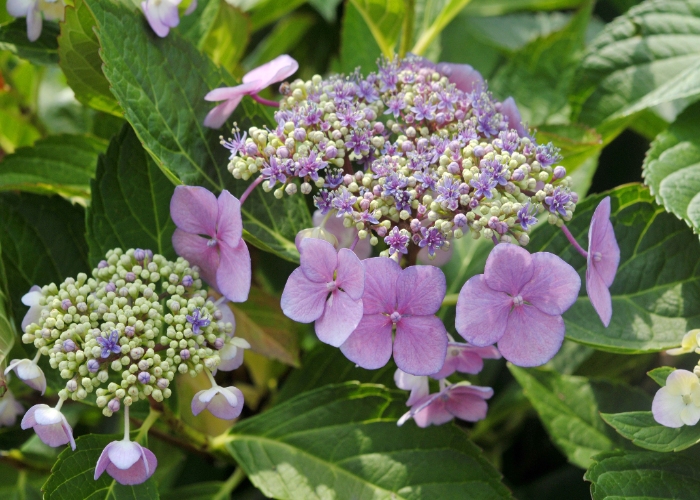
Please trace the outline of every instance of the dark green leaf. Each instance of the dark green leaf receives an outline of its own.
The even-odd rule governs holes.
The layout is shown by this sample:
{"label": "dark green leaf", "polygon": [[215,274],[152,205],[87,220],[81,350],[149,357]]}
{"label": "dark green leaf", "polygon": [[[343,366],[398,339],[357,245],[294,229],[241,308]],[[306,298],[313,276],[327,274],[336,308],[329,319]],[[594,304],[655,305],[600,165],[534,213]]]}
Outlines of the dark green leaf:
{"label": "dark green leaf", "polygon": [[[98,35],[105,64],[104,72],[125,111],[125,115],[145,148],[155,159],[159,166],[174,183],[199,184],[215,191],[227,189],[237,196],[242,194],[249,183],[235,181],[227,169],[227,150],[218,143],[221,131],[204,128],[203,120],[213,105],[202,98],[213,88],[237,84],[230,75],[213,64],[209,58],[198,52],[194,46],[174,32],[164,39],[157,38],[142,26],[146,22],[140,15],[107,0],[86,0],[98,23]],[[279,200],[257,188],[242,208],[245,240],[257,247],[277,254],[286,259],[299,262],[294,239],[299,230],[312,226],[303,196],[287,196]],[[269,122],[262,106],[245,97],[234,117],[243,128],[253,125],[261,127]]]}
{"label": "dark green leaf", "polygon": [[697,239],[686,225],[655,203],[649,191],[641,185],[635,184],[621,187],[607,193],[589,197],[577,205],[573,219],[566,225],[583,248],[588,247],[588,229],[594,210],[605,196],[611,197],[611,220],[621,252],[619,269],[610,290],[612,296],[613,314],[609,327],[605,329],[590,303],[585,291],[585,276],[586,262],[570,244],[561,230],[545,223],[538,225],[534,231],[527,249],[531,252],[547,251],[560,256],[581,274],[582,285],[578,301],[564,314],[567,338],[600,349],[622,353],[633,353],[657,351],[679,346],[682,336],[700,322],[700,311],[696,297],[700,297],[700,254]]}
{"label": "dark green leaf", "polygon": [[664,206],[666,210],[685,220],[696,233],[700,230],[700,103],[696,103],[685,110],[668,129],[657,136],[645,158],[643,174],[645,182],[650,188],[658,203]]}
{"label": "dark green leaf", "polygon": [[58,196],[48,197],[30,194],[13,194],[5,193],[0,196],[0,243],[2,247],[2,257],[7,276],[8,289],[12,302],[15,324],[19,325],[27,310],[19,299],[35,284],[41,286],[54,282],[58,284],[70,276],[74,277],[81,272],[89,273],[87,255],[88,251],[84,236],[85,230],[85,215],[82,207],[73,205]]}
{"label": "dark green leaf", "polygon": [[576,89],[571,101],[579,121],[597,128],[604,123],[603,136],[609,136],[624,128],[624,121],[634,113],[659,103],[700,93],[700,0],[670,1],[647,0],[607,25],[604,30],[590,46],[579,70]]}
{"label": "dark green leaf", "polygon": [[376,68],[376,63],[382,52],[381,47],[378,45],[371,32],[354,3],[348,2],[343,16],[341,32],[340,67],[340,71],[346,74],[352,73],[357,67],[361,67],[363,74],[367,74]]}
{"label": "dark green leaf", "polygon": [[263,0],[255,5],[250,11],[250,18],[253,31],[256,31],[274,22],[278,19],[305,3],[308,0]]}
{"label": "dark green leaf", "polygon": [[39,38],[35,42],[30,42],[27,37],[27,26],[26,19],[20,18],[8,23],[0,26],[0,50],[7,50],[20,57],[28,60],[35,64],[43,65],[54,64],[58,62],[58,46],[57,37],[59,34],[59,28],[58,23],[52,22],[44,22],[42,32]]}
{"label": "dark green leaf", "polygon": [[591,482],[591,495],[593,500],[651,499],[656,500],[697,500],[700,489],[700,462],[691,458],[680,455],[645,452],[624,452],[620,451],[603,453],[595,457],[594,463],[585,474],[584,479]]}
{"label": "dark green leaf", "polygon": [[339,349],[320,342],[316,347],[302,358],[302,368],[291,372],[276,399],[276,405],[300,394],[330,384],[352,381],[363,383],[381,384],[389,388],[395,387],[393,378],[396,367],[392,361],[378,370],[367,370],[357,366],[346,358]]}
{"label": "dark green leaf", "polygon": [[666,378],[677,368],[667,367],[659,367],[648,372],[647,374],[656,382],[662,387],[666,385]]}
{"label": "dark green leaf", "polygon": [[[4,268],[2,258],[2,250],[0,244],[0,372],[4,372],[5,362],[15,342],[15,333],[12,326],[11,317],[10,302],[6,296],[5,291],[6,288]],[[4,375],[0,374],[0,380],[4,380]]]}
{"label": "dark green leaf", "polygon": [[650,399],[644,392],[622,384],[616,384],[601,380],[592,380],[582,377],[568,376],[539,369],[525,369],[509,365],[509,369],[523,388],[525,395],[535,408],[554,442],[567,456],[572,463],[586,469],[590,464],[592,456],[600,452],[622,447],[626,442],[600,419],[599,412],[624,411],[648,407],[651,403]]}
{"label": "dark green leaf", "polygon": [[635,411],[631,412],[613,414],[601,413],[601,417],[624,437],[631,440],[635,445],[649,450],[661,452],[680,451],[700,442],[700,426],[683,426],[679,428],[666,427],[656,422],[651,411]]}
{"label": "dark green leaf", "polygon": [[102,61],[98,52],[99,48],[99,43],[93,29],[96,24],[94,17],[82,0],[74,0],[74,6],[65,7],[65,21],[61,23],[61,34],[58,39],[59,45],[58,49],[59,65],[65,74],[69,86],[73,89],[76,99],[87,106],[121,117],[122,113],[121,108],[110,91],[109,84],[102,71]]}
{"label": "dark green leaf", "polygon": [[296,13],[279,21],[265,38],[259,43],[255,47],[243,62],[243,66],[248,70],[250,70],[273,59],[278,56],[289,52],[296,46],[317,20],[313,15],[305,13]]}
{"label": "dark green leaf", "polygon": [[175,188],[142,147],[131,126],[125,124],[120,134],[113,138],[105,155],[101,156],[98,162],[96,177],[92,182],[92,201],[87,211],[87,238],[90,251],[90,262],[95,267],[109,249],[119,247],[125,250],[129,248],[140,248],[149,249],[170,259],[175,259],[176,255],[171,241],[175,226],[170,217],[170,201]]}
{"label": "dark green leaf", "polygon": [[67,448],[60,454],[49,478],[43,488],[45,500],[62,500],[67,498],[117,500],[157,500],[159,497],[156,483],[151,479],[140,485],[128,486],[121,485],[111,478],[105,471],[98,480],[94,480],[95,468],[100,455],[107,444],[115,440],[119,440],[124,436],[106,435],[87,435],[76,438],[76,451]]}
{"label": "dark green leaf", "polygon": [[94,176],[98,154],[106,150],[106,142],[91,136],[67,135],[51,136],[36,142],[34,146],[21,148],[13,154],[6,156],[0,164],[0,191],[9,190],[31,192],[41,194],[58,194],[64,197],[86,199],[90,196],[90,181]]}
{"label": "dark green leaf", "polygon": [[198,483],[182,486],[166,493],[161,496],[161,500],[215,500],[217,495],[222,489],[225,483],[221,482],[206,482],[204,483]]}
{"label": "dark green leaf", "polygon": [[483,457],[464,431],[451,424],[419,430],[412,422],[398,428],[395,421],[406,411],[405,397],[379,386],[348,383],[329,386],[303,394],[257,416],[239,423],[230,431],[228,448],[250,479],[265,495],[279,499],[312,500],[331,497],[340,500],[361,498],[424,499],[484,499],[513,498],[500,481],[500,475]]}

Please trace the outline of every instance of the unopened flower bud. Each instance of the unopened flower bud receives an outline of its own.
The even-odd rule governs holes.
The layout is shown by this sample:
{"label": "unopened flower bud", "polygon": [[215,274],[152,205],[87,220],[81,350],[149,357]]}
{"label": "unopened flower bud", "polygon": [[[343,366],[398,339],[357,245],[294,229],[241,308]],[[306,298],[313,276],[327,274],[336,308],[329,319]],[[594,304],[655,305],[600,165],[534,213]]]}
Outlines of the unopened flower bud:
{"label": "unopened flower bud", "polygon": [[70,392],[74,392],[77,390],[78,386],[76,380],[69,380],[66,384],[66,390],[68,390]]}
{"label": "unopened flower bud", "polygon": [[63,349],[67,352],[72,352],[76,350],[76,346],[74,341],[72,339],[68,339],[63,342]]}
{"label": "unopened flower bud", "polygon": [[188,360],[190,357],[190,351],[186,349],[184,349],[180,351],[180,356],[182,360]]}
{"label": "unopened flower bud", "polygon": [[562,166],[558,166],[554,168],[553,173],[553,179],[561,179],[565,177],[566,175],[566,169]]}
{"label": "unopened flower bud", "polygon": [[120,409],[120,403],[119,399],[115,398],[112,398],[107,405],[110,411],[114,413],[118,412]]}

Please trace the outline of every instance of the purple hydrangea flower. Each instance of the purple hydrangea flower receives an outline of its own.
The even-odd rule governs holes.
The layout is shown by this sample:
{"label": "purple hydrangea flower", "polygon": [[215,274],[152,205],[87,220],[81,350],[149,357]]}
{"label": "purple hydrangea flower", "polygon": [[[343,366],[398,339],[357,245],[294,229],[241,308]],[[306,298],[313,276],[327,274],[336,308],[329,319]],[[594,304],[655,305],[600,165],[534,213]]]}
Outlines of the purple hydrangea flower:
{"label": "purple hydrangea flower", "polygon": [[243,135],[240,134],[240,130],[236,129],[234,132],[234,137],[227,141],[222,139],[221,143],[225,148],[230,150],[229,160],[234,159],[238,153],[244,150],[246,140],[247,136],[247,132],[243,132]]}
{"label": "purple hydrangea flower", "polygon": [[560,187],[556,187],[551,196],[546,196],[544,201],[549,207],[550,212],[556,214],[557,212],[562,216],[566,216],[566,210],[565,205],[571,200],[571,195],[562,190]]}
{"label": "purple hydrangea flower", "polygon": [[346,109],[338,110],[336,114],[341,125],[345,127],[352,128],[356,127],[358,121],[362,120],[364,116],[362,112],[352,106],[348,106],[344,108]]}
{"label": "purple hydrangea flower", "polygon": [[352,215],[354,211],[353,206],[356,202],[357,198],[351,194],[348,190],[344,190],[340,193],[337,193],[333,200],[333,206],[337,211],[336,217],[341,217],[347,214]]}
{"label": "purple hydrangea flower", "polygon": [[413,106],[409,109],[415,114],[415,120],[418,121],[427,120],[431,120],[434,118],[437,107],[436,105],[430,104],[430,102],[425,102],[421,99],[416,99]]}
{"label": "purple hydrangea flower", "polygon": [[516,222],[520,223],[521,226],[524,231],[528,231],[530,226],[537,223],[537,218],[535,217],[538,211],[537,206],[531,206],[529,200],[517,213],[517,217]]}
{"label": "purple hydrangea flower", "polygon": [[449,340],[446,359],[442,369],[437,373],[430,376],[438,380],[448,377],[456,372],[472,374],[478,374],[483,368],[483,359],[500,359],[501,355],[495,346],[478,347],[467,343],[456,343],[448,333]]}
{"label": "purple hydrangea flower", "polygon": [[360,156],[369,153],[369,135],[366,130],[354,129],[350,135],[350,140],[345,142],[345,146],[355,154],[355,156]]}
{"label": "purple hydrangea flower", "polygon": [[200,308],[196,308],[191,315],[186,315],[186,319],[192,326],[192,331],[194,335],[200,335],[201,328],[205,328],[210,325],[211,321],[208,319],[201,317],[200,318],[201,312]]}
{"label": "purple hydrangea flower", "polygon": [[362,212],[355,212],[354,217],[355,222],[367,223],[374,224],[379,224],[379,221],[374,217],[373,212],[369,212],[369,209]]}
{"label": "purple hydrangea flower", "polygon": [[408,179],[402,175],[398,173],[391,173],[386,179],[383,186],[383,190],[382,195],[386,197],[387,196],[394,196],[401,190],[407,187],[408,183]]}
{"label": "purple hydrangea flower", "polygon": [[459,189],[460,184],[459,181],[455,181],[453,177],[446,174],[439,182],[437,188],[438,197],[434,200],[448,210],[453,211],[457,209],[459,205],[460,194]]}
{"label": "purple hydrangea flower", "polygon": [[473,422],[485,419],[488,407],[485,400],[493,397],[493,388],[474,386],[463,382],[450,385],[446,387],[438,393],[426,396],[417,400],[409,412],[402,416],[396,424],[401,426],[412,417],[418,426],[424,428],[433,425],[441,425],[450,421],[456,417],[462,420]]}
{"label": "purple hydrangea flower", "polygon": [[[333,208],[333,204],[335,197],[327,191],[322,191],[316,196],[314,196],[314,203],[316,207],[320,210],[323,215],[327,214]],[[342,181],[342,175],[341,177],[341,183]]]}
{"label": "purple hydrangea flower", "polygon": [[397,119],[400,115],[402,110],[406,108],[406,104],[404,100],[404,94],[399,94],[389,98],[388,102],[385,103],[387,108],[384,112],[384,114],[392,114]]}
{"label": "purple hydrangea flower", "polygon": [[429,229],[423,227],[421,228],[420,237],[418,244],[420,248],[427,247],[429,252],[430,256],[434,255],[436,250],[442,247],[445,243],[444,235],[437,229],[433,227]]}
{"label": "purple hydrangea flower", "polygon": [[195,394],[191,403],[192,414],[196,416],[206,409],[213,415],[218,418],[225,420],[232,420],[238,417],[242,411],[244,404],[244,397],[241,391],[233,386],[227,387],[215,386],[207,390],[202,390]]}
{"label": "purple hydrangea flower", "polygon": [[102,348],[101,357],[104,358],[108,358],[112,352],[113,353],[117,354],[121,353],[121,348],[118,341],[119,339],[119,333],[117,330],[113,330],[107,338],[99,335],[96,339]]}
{"label": "purple hydrangea flower", "polygon": [[513,130],[508,131],[501,131],[498,136],[501,142],[501,149],[511,154],[519,147],[520,137],[517,131]]}
{"label": "purple hydrangea flower", "polygon": [[551,142],[546,145],[539,145],[536,150],[536,158],[539,163],[544,167],[550,166],[555,163],[559,161],[563,158],[559,153],[560,149],[553,146]]}
{"label": "purple hydrangea flower", "polygon": [[340,170],[336,170],[335,172],[327,172],[325,179],[324,185],[323,187],[327,188],[334,189],[341,185],[343,182],[344,173]]}
{"label": "purple hydrangea flower", "polygon": [[72,450],[76,450],[76,445],[74,440],[71,426],[68,423],[64,415],[57,409],[44,404],[38,404],[31,407],[24,416],[21,423],[21,428],[26,430],[32,427],[43,443],[49,446],[54,447],[70,444]]}
{"label": "purple hydrangea flower", "polygon": [[284,163],[278,163],[276,156],[271,156],[268,162],[263,163],[264,167],[261,171],[261,175],[263,179],[268,181],[270,188],[274,187],[277,182],[285,183],[287,179],[286,174],[286,169]]}
{"label": "purple hydrangea flower", "polygon": [[372,82],[365,80],[360,82],[356,94],[356,96],[363,99],[368,103],[371,103],[379,100],[379,92]]}
{"label": "purple hydrangea flower", "polygon": [[[341,351],[350,360],[367,369],[377,369],[387,364],[393,353],[398,369],[413,375],[428,375],[438,372],[443,366],[447,348],[447,333],[441,320],[434,315],[441,306],[446,291],[446,280],[441,270],[432,266],[411,266],[404,270],[392,259],[384,257],[366,259],[362,262],[365,270],[365,289],[362,297],[363,311],[362,320],[341,347]],[[395,324],[396,330],[395,339],[392,333]]]}
{"label": "purple hydrangea flower", "polygon": [[489,172],[482,172],[478,178],[474,178],[470,180],[470,185],[475,189],[474,194],[475,197],[485,197],[489,199],[493,198],[492,188],[493,190],[498,184],[496,180],[494,180]]}
{"label": "purple hydrangea flower", "polygon": [[342,249],[338,252],[325,240],[306,238],[300,243],[300,266],[290,276],[285,286],[281,300],[281,306],[285,315],[297,322],[308,323],[315,321],[316,334],[321,341],[337,347],[341,345],[355,329],[362,318],[365,274],[363,266],[357,256],[349,249]]}
{"label": "purple hydrangea flower", "polygon": [[484,347],[498,342],[498,349],[507,360],[518,366],[539,366],[550,360],[559,349],[564,339],[565,325],[561,316],[576,300],[581,284],[579,275],[571,266],[553,254],[542,252],[531,255],[524,249],[515,245],[502,243],[495,246],[487,260],[484,274],[477,275],[468,280],[460,292],[456,309],[456,331],[472,345]]}
{"label": "purple hydrangea flower", "polygon": [[141,484],[151,477],[157,467],[157,459],[151,451],[135,442],[126,440],[112,441],[105,447],[98,460],[93,479],[97,480],[105,471],[120,484],[127,485]]}
{"label": "purple hydrangea flower", "polygon": [[390,256],[397,252],[399,252],[403,254],[407,254],[407,247],[410,237],[407,235],[401,232],[399,228],[395,226],[384,239],[385,243],[390,246],[389,250]]}
{"label": "purple hydrangea flower", "polygon": [[609,288],[613,283],[618,267],[620,259],[620,250],[615,237],[613,226],[609,219],[611,211],[610,197],[606,197],[597,207],[592,218],[589,230],[589,244],[587,256],[586,286],[587,292],[592,304],[604,325],[608,327],[612,314],[612,303]]}

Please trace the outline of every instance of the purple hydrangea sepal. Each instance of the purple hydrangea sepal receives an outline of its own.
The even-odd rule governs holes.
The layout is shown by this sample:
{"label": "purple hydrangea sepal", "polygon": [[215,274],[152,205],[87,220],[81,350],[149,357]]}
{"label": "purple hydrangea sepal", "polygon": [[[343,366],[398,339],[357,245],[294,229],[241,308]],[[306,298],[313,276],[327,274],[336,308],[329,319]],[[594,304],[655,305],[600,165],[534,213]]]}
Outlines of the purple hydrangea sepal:
{"label": "purple hydrangea sepal", "polygon": [[117,354],[121,353],[121,348],[119,344],[119,333],[117,330],[113,330],[107,338],[100,336],[96,339],[102,349],[101,356],[103,358],[108,358],[112,353]]}
{"label": "purple hydrangea sepal", "polygon": [[604,325],[608,326],[611,320],[612,312],[612,302],[609,288],[613,282],[620,262],[620,250],[616,240],[613,227],[610,221],[611,205],[610,197],[605,197],[597,207],[592,218],[589,230],[589,245],[587,257],[586,286],[588,297]]}
{"label": "purple hydrangea sepal", "polygon": [[491,252],[487,260],[484,274],[474,276],[465,284],[460,292],[456,308],[456,330],[467,341],[476,346],[487,346],[498,342],[498,349],[507,360],[518,366],[539,366],[550,360],[560,348],[565,334],[565,326],[561,315],[576,301],[581,283],[578,273],[558,256],[545,252],[530,254],[524,249],[512,244],[498,244]]}
{"label": "purple hydrangea sepal", "polygon": [[447,377],[456,372],[472,374],[478,374],[483,368],[483,359],[500,359],[501,355],[497,348],[493,345],[482,347],[476,346],[466,343],[455,342],[448,333],[449,340],[445,362],[442,369],[437,373],[430,376],[439,380]]}
{"label": "purple hydrangea sepal", "polygon": [[417,425],[423,428],[433,425],[441,425],[450,421],[456,417],[464,421],[474,422],[485,419],[488,407],[486,400],[493,396],[493,389],[486,387],[474,386],[466,382],[460,382],[446,387],[438,393],[426,396],[416,401],[411,410],[402,416],[396,424],[400,426],[413,417]]}
{"label": "purple hydrangea sepal", "polygon": [[73,451],[77,448],[73,437],[72,430],[65,417],[57,408],[52,408],[44,404],[38,404],[31,407],[24,416],[21,423],[21,428],[26,430],[32,427],[43,443],[49,446],[54,447],[70,444]]}
{"label": "purple hydrangea sepal", "polygon": [[94,479],[97,480],[105,471],[120,484],[127,485],[134,485],[143,483],[155,472],[157,465],[157,459],[151,451],[135,442],[126,440],[110,442],[102,452],[98,460],[95,471]]}

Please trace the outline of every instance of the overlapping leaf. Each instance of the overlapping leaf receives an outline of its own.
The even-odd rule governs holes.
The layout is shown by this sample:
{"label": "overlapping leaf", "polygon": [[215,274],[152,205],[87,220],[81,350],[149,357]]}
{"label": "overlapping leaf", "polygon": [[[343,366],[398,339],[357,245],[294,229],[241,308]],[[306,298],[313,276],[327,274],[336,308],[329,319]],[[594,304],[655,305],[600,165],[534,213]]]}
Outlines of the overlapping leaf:
{"label": "overlapping leaf", "polygon": [[588,0],[472,0],[465,8],[465,13],[474,16],[496,16],[521,11],[557,10],[560,9],[570,9],[578,7]]}
{"label": "overlapping leaf", "polygon": [[601,417],[623,436],[639,447],[654,451],[662,452],[679,451],[694,445],[700,442],[700,426],[683,426],[679,428],[666,427],[656,422],[650,411],[637,411],[612,414],[602,413]]}
{"label": "overlapping leaf", "polygon": [[591,463],[591,457],[601,452],[623,447],[627,443],[602,421],[599,415],[600,411],[623,411],[648,407],[651,403],[649,398],[645,393],[622,384],[592,380],[582,377],[569,376],[538,369],[524,369],[509,365],[510,370],[523,388],[525,394],[535,408],[554,442],[567,456],[571,462],[586,469]]}
{"label": "overlapping leaf", "polygon": [[22,58],[30,61],[35,64],[42,65],[54,64],[58,62],[58,48],[57,37],[59,33],[59,28],[57,23],[53,22],[44,22],[42,32],[39,38],[35,42],[30,42],[27,37],[27,26],[26,19],[21,18],[0,26],[0,50],[7,50]]}
{"label": "overlapping leaf", "polygon": [[237,425],[230,431],[228,448],[250,479],[265,495],[279,499],[312,500],[332,497],[338,500],[369,498],[380,500],[414,500],[448,498],[452,500],[512,498],[509,491],[501,484],[499,474],[483,457],[464,431],[453,425],[420,429],[412,423],[397,428],[396,420],[406,409],[403,395],[397,398],[394,393],[379,386],[349,383],[328,386],[301,395]]}
{"label": "overlapping leaf", "polygon": [[163,255],[169,259],[175,259],[176,255],[171,241],[175,226],[170,217],[170,200],[174,191],[174,187],[143,148],[130,125],[125,124],[120,134],[112,140],[105,155],[101,156],[97,165],[96,179],[92,181],[92,201],[87,210],[87,239],[90,250],[90,262],[95,267],[109,249],[119,247],[125,250],[129,248],[144,248]]}
{"label": "overlapping leaf", "polygon": [[0,165],[0,191],[9,190],[31,192],[41,194],[58,194],[67,198],[89,198],[90,192],[89,184],[94,175],[98,154],[106,150],[106,142],[93,137],[67,134],[47,137],[38,141],[31,147],[20,148],[15,153],[4,158]]}
{"label": "overlapping leaf", "polygon": [[349,0],[364,20],[382,53],[388,57],[392,56],[401,31],[403,17],[405,14],[405,6],[403,0]]}

